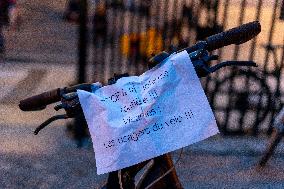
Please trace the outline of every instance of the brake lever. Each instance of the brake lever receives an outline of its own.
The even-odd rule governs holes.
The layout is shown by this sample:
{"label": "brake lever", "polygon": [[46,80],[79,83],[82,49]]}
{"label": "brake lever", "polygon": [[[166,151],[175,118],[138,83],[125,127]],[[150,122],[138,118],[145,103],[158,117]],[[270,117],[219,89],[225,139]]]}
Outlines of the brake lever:
{"label": "brake lever", "polygon": [[57,111],[61,109],[65,109],[66,110],[74,108],[78,105],[80,104],[79,101],[78,94],[76,92],[72,92],[72,93],[63,94],[61,98],[61,104],[56,105],[56,106],[53,108]]}
{"label": "brake lever", "polygon": [[222,62],[214,66],[210,67],[210,69],[211,73],[212,73],[224,67],[229,66],[246,66],[257,67],[258,65],[253,61],[224,61],[226,62]]}
{"label": "brake lever", "polygon": [[35,129],[34,133],[36,136],[39,132],[41,130],[51,123],[51,122],[61,119],[65,119],[69,118],[69,116],[65,114],[61,115],[57,115],[52,117],[48,119]]}
{"label": "brake lever", "polygon": [[209,54],[206,50],[202,49],[200,49],[198,50],[193,52],[189,54],[189,55],[191,59],[197,74],[199,78],[204,77],[211,73],[212,73],[212,71],[210,67],[208,66],[208,62],[212,61],[213,60],[217,60],[219,56],[217,55],[209,55]]}
{"label": "brake lever", "polygon": [[70,92],[72,93],[62,94],[61,97],[61,101],[62,103],[55,106],[54,109],[57,111],[61,109],[65,109],[66,113],[66,114],[61,115],[57,115],[52,117],[48,119],[35,129],[34,133],[36,136],[39,132],[41,130],[51,123],[52,122],[61,119],[66,119],[70,118],[75,117],[78,112],[82,112],[81,109],[79,100],[78,95],[76,92]]}
{"label": "brake lever", "polygon": [[257,67],[257,64],[255,62],[251,61],[228,61],[222,62],[214,66],[210,67],[207,65],[205,61],[201,59],[201,60],[194,61],[195,67],[195,69],[199,78],[202,77],[204,77],[224,67],[229,66],[246,66]]}

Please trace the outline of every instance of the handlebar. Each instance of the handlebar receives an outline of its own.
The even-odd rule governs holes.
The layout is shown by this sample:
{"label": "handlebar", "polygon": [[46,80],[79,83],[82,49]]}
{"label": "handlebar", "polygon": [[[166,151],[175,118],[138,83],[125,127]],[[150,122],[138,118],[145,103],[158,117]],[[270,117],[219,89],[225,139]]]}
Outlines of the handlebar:
{"label": "handlebar", "polygon": [[44,109],[46,106],[47,105],[56,102],[60,100],[60,88],[59,88],[57,89],[56,89],[42,93],[43,94],[36,95],[20,101],[19,108],[24,111],[32,111]]}
{"label": "handlebar", "polygon": [[90,91],[92,90],[92,86],[91,84],[83,83],[85,84],[81,84],[69,87],[63,88],[59,88],[49,91],[45,92],[41,94],[30,97],[20,101],[19,108],[23,111],[32,111],[44,109],[47,105],[60,101],[61,99],[62,94],[64,94],[74,92],[79,89],[81,90]]}
{"label": "handlebar", "polygon": [[[203,55],[205,50],[211,51],[232,44],[240,44],[245,42],[251,39],[261,32],[261,28],[260,24],[257,20],[226,31],[217,34],[209,37],[204,41],[200,41],[195,45],[191,47],[184,49],[189,53],[192,60],[197,57],[198,58]],[[80,84],[71,87],[65,88],[60,88],[49,91],[20,101],[19,107],[23,111],[31,111],[44,109],[48,105],[60,101],[63,94],[74,92],[78,89],[89,91],[91,91],[91,84]],[[220,68],[231,64],[227,63],[222,65],[217,65],[211,69],[207,67],[203,64],[214,59],[214,56],[210,56],[206,55],[204,59],[192,61],[195,68],[200,77],[207,75],[215,71]],[[153,58],[154,61],[160,58],[164,59],[166,57],[170,54],[163,52]],[[244,65],[249,66],[256,66],[255,64],[246,62]]]}
{"label": "handlebar", "polygon": [[207,49],[208,51],[212,51],[223,47],[232,44],[236,44],[238,45],[248,41],[260,33],[261,29],[261,25],[258,21],[254,21],[229,30],[217,34],[209,37],[206,39],[207,45]]}
{"label": "handlebar", "polygon": [[207,49],[205,50],[212,51],[229,45],[234,44],[238,45],[246,42],[258,35],[261,31],[261,26],[259,22],[260,21],[254,21],[228,30],[214,35],[210,36],[203,41],[200,41],[196,44],[191,47],[182,50],[186,50],[189,53],[193,52],[197,50],[201,47]]}

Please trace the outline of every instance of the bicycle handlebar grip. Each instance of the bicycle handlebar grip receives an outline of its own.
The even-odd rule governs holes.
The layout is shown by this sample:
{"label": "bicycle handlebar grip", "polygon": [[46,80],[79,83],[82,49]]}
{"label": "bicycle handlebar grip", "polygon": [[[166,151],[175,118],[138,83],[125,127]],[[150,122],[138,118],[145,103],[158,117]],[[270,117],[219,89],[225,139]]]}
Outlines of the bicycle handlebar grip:
{"label": "bicycle handlebar grip", "polygon": [[222,32],[209,37],[206,39],[207,45],[207,49],[208,51],[212,51],[231,44],[241,44],[251,39],[259,34],[261,30],[261,26],[259,22],[258,21],[254,21],[231,29],[227,31]]}
{"label": "bicycle handlebar grip", "polygon": [[44,108],[45,106],[49,104],[54,103],[60,100],[60,88],[45,92],[41,94],[37,95],[36,95],[20,101],[19,108],[23,111],[32,111]]}

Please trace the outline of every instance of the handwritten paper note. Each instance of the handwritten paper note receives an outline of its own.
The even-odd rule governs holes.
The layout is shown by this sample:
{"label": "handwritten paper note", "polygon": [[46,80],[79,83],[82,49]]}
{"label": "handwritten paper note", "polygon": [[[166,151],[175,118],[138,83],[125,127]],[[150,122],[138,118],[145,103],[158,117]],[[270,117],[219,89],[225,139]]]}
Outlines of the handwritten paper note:
{"label": "handwritten paper note", "polygon": [[97,173],[102,174],[124,168],[166,153],[176,150],[207,138],[219,132],[213,114],[190,59],[187,53],[184,51],[180,53],[172,55],[152,69],[139,76],[134,76],[120,79],[114,84],[100,88],[92,92],[78,91],[80,101],[92,138],[96,159]]}

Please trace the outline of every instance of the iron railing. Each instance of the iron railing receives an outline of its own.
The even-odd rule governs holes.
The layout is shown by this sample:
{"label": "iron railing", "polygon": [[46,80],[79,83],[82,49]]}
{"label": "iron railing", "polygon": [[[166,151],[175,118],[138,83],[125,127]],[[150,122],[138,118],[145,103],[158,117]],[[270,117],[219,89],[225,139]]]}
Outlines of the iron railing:
{"label": "iron railing", "polygon": [[129,73],[134,76],[143,73],[147,68],[147,60],[154,54],[163,50],[179,49],[193,44],[197,41],[220,31],[254,20],[260,20],[263,30],[259,37],[243,45],[227,47],[213,53],[220,55],[220,61],[233,59],[246,60],[253,60],[260,66],[256,69],[246,69],[228,68],[201,81],[214,111],[221,131],[226,134],[243,133],[258,134],[260,130],[270,132],[272,119],[283,103],[283,81],[284,45],[284,23],[283,19],[284,1],[277,0],[273,1],[223,0],[144,0],[135,1],[109,0],[96,3],[92,35],[93,36],[92,61],[93,67],[92,80],[104,82],[116,73]]}

